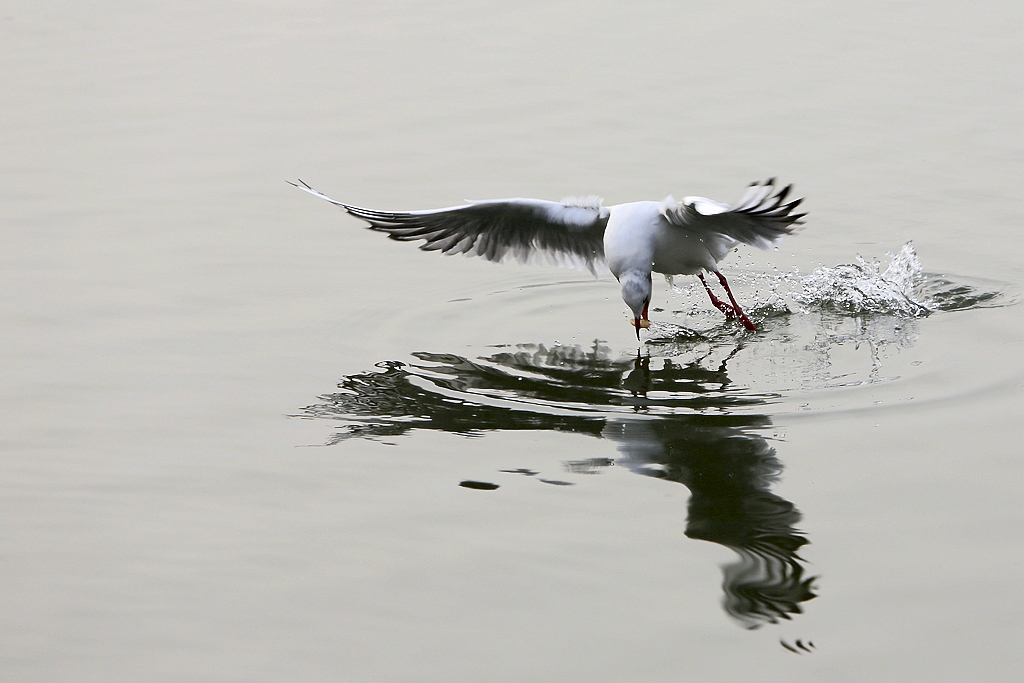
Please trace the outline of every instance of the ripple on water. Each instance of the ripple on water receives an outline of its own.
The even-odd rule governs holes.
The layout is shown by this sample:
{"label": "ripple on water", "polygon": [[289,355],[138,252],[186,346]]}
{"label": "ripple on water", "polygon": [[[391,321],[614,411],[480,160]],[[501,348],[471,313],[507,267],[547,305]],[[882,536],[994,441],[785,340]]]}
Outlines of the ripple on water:
{"label": "ripple on water", "polygon": [[[887,396],[891,400],[938,400],[953,394],[918,393],[914,381],[925,372],[920,361],[907,354],[919,341],[921,318],[936,314],[1019,304],[1020,294],[1008,283],[925,272],[909,241],[886,264],[857,258],[855,263],[818,268],[806,276],[795,270],[784,274],[740,273],[735,278],[745,300],[754,302],[749,311],[759,328],[755,334],[738,334],[734,324],[700,305],[671,312],[676,321],[653,324],[647,346],[652,356],[681,357],[702,346],[734,349],[730,375],[752,391],[778,394],[775,415],[794,411],[859,409],[879,404],[876,385],[899,381],[900,394]],[[689,284],[675,291],[698,300],[703,292]],[[945,391],[968,391],[966,385],[948,384]],[[870,392],[853,390],[873,386]]]}
{"label": "ripple on water", "polygon": [[[426,429],[470,436],[498,430],[548,430],[610,440],[618,447],[619,457],[566,462],[558,476],[527,468],[499,470],[500,477],[527,476],[545,484],[570,485],[566,475],[591,476],[611,466],[685,485],[690,491],[685,535],[732,548],[738,560],[723,566],[724,611],[748,629],[801,614],[803,603],[815,597],[814,576],[807,576],[799,549],[808,542],[797,526],[801,516],[794,504],[770,491],[783,469],[770,442],[771,419],[766,414],[729,412],[740,400],[752,409],[766,399],[729,393],[725,366],[706,367],[698,360],[680,364],[668,358],[653,367],[649,356],[623,357],[596,341],[591,347],[522,344],[473,358],[447,353],[415,353],[413,362],[384,361],[377,370],[343,377],[336,392],[321,396],[319,402],[304,409],[302,415],[340,421],[331,444],[355,438],[391,438]],[[497,489],[500,484],[463,479],[462,487]]]}
{"label": "ripple on water", "polygon": [[[875,261],[820,268],[806,276],[741,273],[734,279],[759,329],[751,334],[701,304],[671,312],[674,322],[656,321],[643,348],[615,349],[599,339],[588,344],[530,343],[479,346],[475,353],[412,349],[409,358],[380,361],[375,369],[343,377],[336,390],[303,409],[300,415],[338,422],[329,443],[400,436],[426,429],[470,436],[498,430],[549,430],[605,439],[615,443],[619,457],[566,462],[558,477],[527,468],[497,471],[495,477],[528,476],[544,483],[564,485],[612,466],[682,484],[690,490],[686,535],[732,548],[738,559],[723,567],[723,609],[748,629],[792,618],[817,591],[798,552],[808,541],[797,526],[801,516],[795,505],[770,491],[783,468],[770,441],[778,437],[777,418],[815,410],[843,411],[878,406],[881,386],[899,387],[888,399],[913,398],[922,363],[906,352],[918,343],[922,321],[928,315],[1018,303],[1019,296],[1001,283],[925,273],[908,242],[884,269]],[[608,282],[560,282],[541,286],[513,288],[457,303],[488,330],[488,318],[534,311],[550,317],[552,308],[583,317],[605,316]],[[499,483],[463,479],[462,487],[495,490]],[[699,300],[705,293],[689,285],[677,291]],[[966,391],[959,383],[931,383],[949,392]]]}

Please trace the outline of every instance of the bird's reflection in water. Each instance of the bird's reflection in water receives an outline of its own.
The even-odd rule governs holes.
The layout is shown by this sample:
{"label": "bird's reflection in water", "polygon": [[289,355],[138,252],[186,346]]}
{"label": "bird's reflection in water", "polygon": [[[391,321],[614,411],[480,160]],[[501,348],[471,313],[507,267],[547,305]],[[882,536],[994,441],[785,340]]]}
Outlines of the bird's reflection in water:
{"label": "bird's reflection in water", "polygon": [[[732,353],[709,369],[703,357],[684,363],[660,358],[661,368],[651,368],[651,358],[615,359],[597,342],[593,347],[524,345],[475,360],[451,354],[414,353],[421,363],[381,362],[376,371],[347,376],[339,384],[339,392],[320,397],[322,402],[304,409],[304,415],[344,420],[332,443],[356,437],[370,438],[400,435],[414,429],[432,429],[468,435],[494,430],[550,430],[585,434],[614,441],[621,455],[613,463],[638,473],[681,483],[691,491],[686,535],[732,548],[740,558],[723,568],[724,609],[748,629],[801,613],[801,603],[815,597],[811,577],[807,577],[798,550],[808,541],[795,527],[801,516],[793,504],[769,491],[783,469],[773,449],[760,433],[771,424],[767,415],[751,414],[749,407],[764,403],[766,398],[731,388],[726,368]],[[596,458],[582,463],[565,463],[571,471],[594,471],[613,462]],[[741,406],[746,410],[730,413],[728,409]]]}

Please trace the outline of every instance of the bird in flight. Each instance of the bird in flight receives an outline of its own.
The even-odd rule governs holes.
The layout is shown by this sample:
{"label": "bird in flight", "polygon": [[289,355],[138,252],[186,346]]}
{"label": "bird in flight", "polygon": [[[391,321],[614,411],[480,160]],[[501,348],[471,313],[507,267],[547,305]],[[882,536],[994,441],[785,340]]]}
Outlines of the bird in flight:
{"label": "bird in flight", "polygon": [[[604,262],[620,284],[622,298],[632,312],[638,341],[641,329],[650,327],[648,311],[652,293],[652,271],[668,275],[697,275],[715,307],[750,330],[757,329],[739,305],[717,264],[740,242],[766,250],[795,228],[806,214],[794,212],[803,199],[788,200],[791,184],[776,192],[774,178],[752,184],[734,207],[701,197],[685,197],[680,203],[670,196],[662,201],[641,201],[605,207],[599,197],[567,198],[559,202],[524,198],[472,201],[463,205],[433,210],[402,212],[372,210],[336,201],[301,181],[290,184],[346,210],[349,214],[369,223],[369,227],[399,241],[424,241],[420,249],[452,254],[476,255],[498,263],[511,255],[523,262],[542,255],[560,265],[584,266],[594,272],[595,266]],[[703,272],[714,273],[728,297],[728,303],[716,297]]]}

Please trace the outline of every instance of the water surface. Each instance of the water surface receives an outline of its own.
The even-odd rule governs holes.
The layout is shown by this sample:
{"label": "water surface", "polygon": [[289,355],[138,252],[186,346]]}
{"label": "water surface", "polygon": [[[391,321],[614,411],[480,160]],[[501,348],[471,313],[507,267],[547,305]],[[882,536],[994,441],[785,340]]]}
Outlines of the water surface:
{"label": "water surface", "polygon": [[[1014,680],[1020,671],[1022,535],[1021,405],[1024,388],[1022,282],[1022,13],[1019,3],[862,3],[856,6],[642,3],[630,4],[389,3],[274,7],[208,3],[138,8],[117,3],[11,6],[0,12],[0,154],[3,551],[2,678],[13,680],[351,680],[355,681]],[[810,214],[804,230],[770,253],[741,249],[722,265],[761,329],[752,334],[721,318],[690,279],[656,284],[652,332],[639,350],[610,276],[431,255],[386,239],[284,183],[299,177],[336,198],[382,209],[434,208],[473,198],[601,194],[608,203],[696,194],[732,202],[749,182],[771,176],[794,183]]]}

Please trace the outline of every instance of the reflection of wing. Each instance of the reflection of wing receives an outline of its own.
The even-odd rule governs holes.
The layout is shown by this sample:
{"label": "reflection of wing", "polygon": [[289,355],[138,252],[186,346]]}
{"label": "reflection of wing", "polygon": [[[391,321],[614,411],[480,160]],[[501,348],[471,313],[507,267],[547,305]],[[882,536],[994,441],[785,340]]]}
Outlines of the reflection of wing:
{"label": "reflection of wing", "polygon": [[671,224],[693,231],[726,235],[734,240],[763,249],[773,245],[784,235],[792,233],[793,229],[806,214],[793,212],[803,200],[785,201],[792,186],[787,186],[773,196],[774,182],[774,177],[761,183],[753,183],[737,204],[732,207],[701,197],[686,197],[677,206],[665,209],[665,217]]}
{"label": "reflection of wing", "polygon": [[[617,358],[596,341],[593,347],[525,345],[484,358],[471,359],[453,354],[415,353],[419,364],[409,365],[395,361],[378,363],[380,370],[343,377],[338,392],[320,397],[321,403],[303,409],[304,416],[340,420],[343,426],[330,443],[352,438],[376,438],[404,434],[412,430],[433,430],[469,435],[494,430],[550,430],[605,438],[615,442],[620,457],[565,462],[572,473],[593,474],[613,464],[643,474],[681,483],[691,490],[686,536],[731,547],[740,560],[724,567],[725,610],[748,629],[800,614],[802,603],[815,597],[812,577],[806,577],[798,550],[808,541],[796,527],[801,515],[793,504],[771,492],[783,466],[760,431],[772,423],[767,415],[727,411],[732,406],[765,404],[769,397],[734,396],[724,360],[713,369],[702,367],[700,359],[683,365],[664,358],[662,369],[651,368],[650,359]],[[522,468],[502,472],[537,476],[539,471]],[[554,478],[537,477],[548,484],[566,483]],[[647,391],[660,394],[657,399],[644,397]],[[633,411],[642,407],[646,414],[638,417]]]}
{"label": "reflection of wing", "polygon": [[438,250],[446,254],[461,253],[480,256],[496,263],[511,255],[522,261],[543,253],[561,264],[580,265],[593,269],[594,264],[603,261],[603,236],[609,213],[598,198],[568,199],[558,202],[529,199],[507,199],[478,201],[459,206],[427,211],[402,212],[380,211],[356,207],[331,199],[300,181],[296,187],[345,209],[350,214],[370,223],[370,229],[387,233],[390,238],[401,241],[425,240],[422,250]]}

